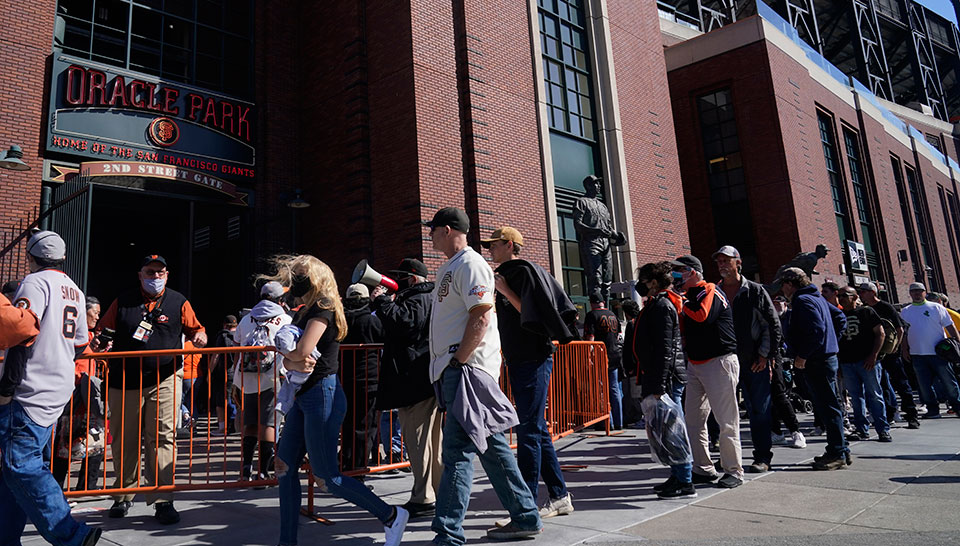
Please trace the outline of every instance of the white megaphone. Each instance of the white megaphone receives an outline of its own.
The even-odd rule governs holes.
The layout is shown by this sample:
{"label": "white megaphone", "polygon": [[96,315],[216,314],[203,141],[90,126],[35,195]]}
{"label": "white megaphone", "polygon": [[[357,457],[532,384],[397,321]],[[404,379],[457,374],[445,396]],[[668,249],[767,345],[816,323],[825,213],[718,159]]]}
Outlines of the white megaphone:
{"label": "white megaphone", "polygon": [[382,285],[392,291],[398,291],[399,287],[398,283],[394,280],[381,274],[368,265],[368,261],[364,259],[359,262],[355,268],[352,275],[351,283],[361,283],[370,286]]}

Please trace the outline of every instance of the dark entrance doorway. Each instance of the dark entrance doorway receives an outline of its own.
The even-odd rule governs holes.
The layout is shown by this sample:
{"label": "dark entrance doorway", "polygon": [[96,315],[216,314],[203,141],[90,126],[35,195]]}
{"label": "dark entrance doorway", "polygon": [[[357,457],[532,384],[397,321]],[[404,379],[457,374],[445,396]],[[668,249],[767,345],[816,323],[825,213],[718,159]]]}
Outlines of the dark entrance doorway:
{"label": "dark entrance doorway", "polygon": [[89,260],[87,264],[87,293],[100,299],[105,308],[120,292],[138,287],[137,272],[143,257],[149,254],[160,254],[166,258],[170,272],[168,285],[187,296],[211,338],[219,330],[224,314],[238,314],[241,307],[251,304],[255,295],[250,279],[246,247],[243,243],[247,212],[245,207],[162,193],[130,189],[95,183],[93,187]]}

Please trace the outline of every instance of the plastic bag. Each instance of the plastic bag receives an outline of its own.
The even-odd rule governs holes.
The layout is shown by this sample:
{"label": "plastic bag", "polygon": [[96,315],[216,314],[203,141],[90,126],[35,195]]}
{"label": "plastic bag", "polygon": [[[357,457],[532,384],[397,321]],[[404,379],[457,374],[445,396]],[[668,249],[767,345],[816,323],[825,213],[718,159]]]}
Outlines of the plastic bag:
{"label": "plastic bag", "polygon": [[642,410],[646,420],[646,430],[651,449],[651,454],[655,462],[667,466],[692,463],[693,459],[683,415],[680,407],[669,395],[665,394],[658,399],[653,396],[648,396],[642,400]]}

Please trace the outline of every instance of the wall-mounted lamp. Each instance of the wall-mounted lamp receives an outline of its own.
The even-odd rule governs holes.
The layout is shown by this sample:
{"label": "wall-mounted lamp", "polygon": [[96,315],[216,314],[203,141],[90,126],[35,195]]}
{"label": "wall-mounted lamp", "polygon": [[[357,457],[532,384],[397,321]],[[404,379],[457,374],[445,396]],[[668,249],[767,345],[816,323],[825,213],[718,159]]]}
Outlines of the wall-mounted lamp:
{"label": "wall-mounted lamp", "polygon": [[17,145],[11,145],[9,149],[5,153],[4,158],[0,162],[0,168],[17,171],[27,171],[31,169],[31,167],[22,161],[23,153],[21,147]]}
{"label": "wall-mounted lamp", "polygon": [[291,200],[287,202],[287,206],[294,209],[302,209],[310,207],[312,204],[303,199],[301,195],[302,191],[301,189],[295,189],[295,197]]}

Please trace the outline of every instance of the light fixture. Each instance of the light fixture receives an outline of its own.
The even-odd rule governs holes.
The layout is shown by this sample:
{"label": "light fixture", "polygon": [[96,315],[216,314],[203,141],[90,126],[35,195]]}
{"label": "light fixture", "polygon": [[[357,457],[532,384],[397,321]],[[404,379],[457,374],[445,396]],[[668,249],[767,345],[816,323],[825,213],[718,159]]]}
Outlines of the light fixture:
{"label": "light fixture", "polygon": [[5,156],[0,162],[0,168],[17,171],[27,171],[31,169],[31,167],[22,161],[23,153],[21,147],[17,145],[11,145],[9,149],[6,151]]}
{"label": "light fixture", "polygon": [[287,202],[287,207],[295,209],[302,209],[307,208],[312,205],[301,197],[302,190],[296,188],[294,199]]}

